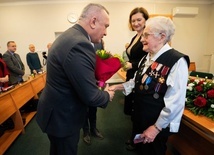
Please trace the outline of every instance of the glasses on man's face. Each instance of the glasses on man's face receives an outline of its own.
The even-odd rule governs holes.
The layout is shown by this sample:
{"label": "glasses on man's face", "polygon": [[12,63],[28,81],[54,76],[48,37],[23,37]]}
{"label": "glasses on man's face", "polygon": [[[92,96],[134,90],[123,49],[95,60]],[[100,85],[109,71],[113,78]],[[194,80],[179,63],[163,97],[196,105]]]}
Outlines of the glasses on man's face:
{"label": "glasses on man's face", "polygon": [[144,33],[140,36],[142,37],[146,39],[147,39],[149,35],[156,35],[161,33]]}

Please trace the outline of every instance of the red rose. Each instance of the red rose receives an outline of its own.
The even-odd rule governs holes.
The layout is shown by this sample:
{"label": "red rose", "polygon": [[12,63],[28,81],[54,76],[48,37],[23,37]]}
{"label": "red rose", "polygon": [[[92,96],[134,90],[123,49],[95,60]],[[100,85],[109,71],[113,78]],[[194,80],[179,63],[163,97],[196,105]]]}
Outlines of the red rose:
{"label": "red rose", "polygon": [[207,100],[203,97],[200,96],[198,97],[194,100],[194,104],[199,107],[203,107],[207,105],[206,104]]}
{"label": "red rose", "polygon": [[199,81],[198,85],[202,85],[205,81]]}
{"label": "red rose", "polygon": [[203,90],[202,86],[199,85],[195,87],[198,92],[201,92]]}
{"label": "red rose", "polygon": [[208,98],[214,98],[214,89],[207,91],[207,94]]}
{"label": "red rose", "polygon": [[190,79],[190,83],[193,83],[195,80],[194,79]]}

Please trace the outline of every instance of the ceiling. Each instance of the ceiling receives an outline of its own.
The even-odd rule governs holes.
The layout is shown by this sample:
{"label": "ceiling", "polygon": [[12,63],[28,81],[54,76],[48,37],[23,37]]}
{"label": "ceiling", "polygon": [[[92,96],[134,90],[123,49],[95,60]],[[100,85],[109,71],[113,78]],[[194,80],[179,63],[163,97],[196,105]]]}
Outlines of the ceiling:
{"label": "ceiling", "polygon": [[[139,2],[145,1],[149,2],[153,1],[151,2],[159,2],[174,3],[172,2],[177,3],[188,3],[186,2],[191,3],[207,3],[209,4],[214,3],[214,0],[134,0],[136,1]],[[48,3],[47,2],[51,3],[52,2],[58,2],[56,1],[60,2],[60,0],[0,0],[0,3],[14,3],[14,2],[18,3],[22,2],[23,4],[23,2],[27,3],[34,2],[40,3],[44,2]],[[91,0],[93,1],[100,2],[109,1],[113,2],[113,1],[117,2],[118,1],[122,2],[123,1],[127,1],[129,0]],[[89,3],[89,0],[63,0],[62,1],[70,2],[74,1],[72,2],[88,1]],[[129,1],[135,1],[132,0]]]}

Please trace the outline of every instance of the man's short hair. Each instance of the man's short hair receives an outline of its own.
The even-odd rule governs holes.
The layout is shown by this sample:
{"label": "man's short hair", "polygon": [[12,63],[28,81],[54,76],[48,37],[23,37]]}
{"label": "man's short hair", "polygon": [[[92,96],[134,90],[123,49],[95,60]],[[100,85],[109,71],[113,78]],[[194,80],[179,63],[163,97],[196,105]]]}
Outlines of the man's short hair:
{"label": "man's short hair", "polygon": [[15,43],[15,41],[8,41],[7,43],[7,47],[8,47],[10,43]]}

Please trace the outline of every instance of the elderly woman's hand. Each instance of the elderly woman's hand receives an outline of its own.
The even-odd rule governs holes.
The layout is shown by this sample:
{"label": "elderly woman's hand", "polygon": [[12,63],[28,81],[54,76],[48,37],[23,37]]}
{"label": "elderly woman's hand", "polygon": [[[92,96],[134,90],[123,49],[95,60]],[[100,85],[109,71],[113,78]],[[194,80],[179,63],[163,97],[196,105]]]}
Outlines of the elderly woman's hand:
{"label": "elderly woman's hand", "polygon": [[155,138],[160,131],[158,130],[157,129],[153,124],[152,126],[151,126],[144,131],[141,135],[141,138],[145,138],[144,139],[143,143],[146,144],[144,143],[149,143],[153,142]]}
{"label": "elderly woman's hand", "polygon": [[114,84],[116,85],[112,85],[108,87],[108,90],[113,91],[120,90],[124,90],[123,84]]}

